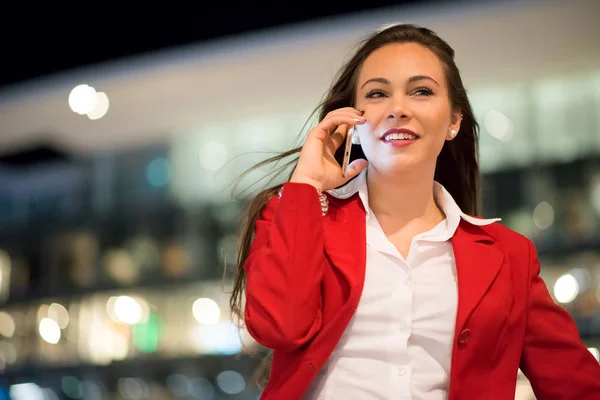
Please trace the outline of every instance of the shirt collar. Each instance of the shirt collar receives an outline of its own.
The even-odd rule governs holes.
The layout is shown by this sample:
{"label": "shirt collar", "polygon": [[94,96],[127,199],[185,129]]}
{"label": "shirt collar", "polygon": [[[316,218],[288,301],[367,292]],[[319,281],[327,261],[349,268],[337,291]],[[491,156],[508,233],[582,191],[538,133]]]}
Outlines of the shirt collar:
{"label": "shirt collar", "polygon": [[[501,218],[482,219],[465,214],[462,211],[449,192],[438,182],[434,180],[434,195],[437,203],[445,214],[450,229],[453,234],[459,224],[461,219],[473,225],[480,226],[488,225],[501,220]],[[367,219],[372,213],[369,206],[368,199],[367,182],[366,184],[367,169],[365,168],[358,176],[343,186],[338,188],[326,191],[331,195],[339,199],[346,199],[358,193],[364,207],[367,211]]]}

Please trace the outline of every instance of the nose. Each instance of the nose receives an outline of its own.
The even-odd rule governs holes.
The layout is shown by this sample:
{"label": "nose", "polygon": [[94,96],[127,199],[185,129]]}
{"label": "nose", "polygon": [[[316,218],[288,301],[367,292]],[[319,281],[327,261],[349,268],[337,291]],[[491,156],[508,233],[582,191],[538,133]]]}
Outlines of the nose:
{"label": "nose", "polygon": [[387,118],[393,120],[409,120],[412,115],[406,103],[406,99],[400,98],[396,98],[393,102],[389,111]]}

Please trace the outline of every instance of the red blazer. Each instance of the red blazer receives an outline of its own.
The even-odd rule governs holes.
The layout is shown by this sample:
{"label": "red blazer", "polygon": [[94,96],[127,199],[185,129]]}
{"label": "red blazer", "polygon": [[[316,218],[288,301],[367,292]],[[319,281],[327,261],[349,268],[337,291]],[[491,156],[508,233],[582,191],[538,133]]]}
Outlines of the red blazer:
{"label": "red blazer", "polygon": [[[261,344],[274,351],[270,378],[261,398],[267,400],[293,400],[301,398],[332,352],[358,305],[364,283],[366,259],[366,213],[357,194],[345,200],[329,197],[329,212],[322,217],[316,192],[309,184],[285,183],[283,197],[271,199],[256,224],[254,241],[246,263],[247,283],[245,322],[250,334]],[[518,367],[529,378],[538,400],[600,400],[600,366],[581,341],[575,325],[569,314],[554,302],[539,275],[540,265],[532,241],[497,223],[480,227],[462,221],[452,240],[458,276],[458,306],[452,355],[449,400],[514,400]]]}

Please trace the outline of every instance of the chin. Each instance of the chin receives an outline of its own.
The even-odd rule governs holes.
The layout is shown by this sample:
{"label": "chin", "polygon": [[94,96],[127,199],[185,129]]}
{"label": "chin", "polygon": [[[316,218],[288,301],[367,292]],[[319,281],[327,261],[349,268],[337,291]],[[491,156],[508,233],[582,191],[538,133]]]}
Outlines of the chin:
{"label": "chin", "polygon": [[401,155],[396,155],[385,160],[380,156],[379,161],[381,162],[371,163],[375,169],[381,173],[388,174],[397,174],[412,173],[420,171],[427,171],[435,168],[435,160],[432,162],[421,157],[410,156],[406,154]]}
{"label": "chin", "polygon": [[381,173],[390,174],[396,174],[409,173],[416,170],[420,168],[418,163],[406,162],[395,162],[391,163],[380,164],[373,167]]}

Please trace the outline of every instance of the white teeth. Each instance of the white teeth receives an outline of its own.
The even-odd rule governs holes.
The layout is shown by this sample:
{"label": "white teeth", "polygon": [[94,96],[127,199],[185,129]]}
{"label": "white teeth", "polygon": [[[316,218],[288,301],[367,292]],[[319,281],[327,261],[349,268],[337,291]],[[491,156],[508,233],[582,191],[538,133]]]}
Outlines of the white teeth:
{"label": "white teeth", "polygon": [[384,137],[384,140],[388,141],[393,140],[413,140],[417,139],[417,136],[411,134],[405,133],[391,133],[393,134],[389,134]]}

